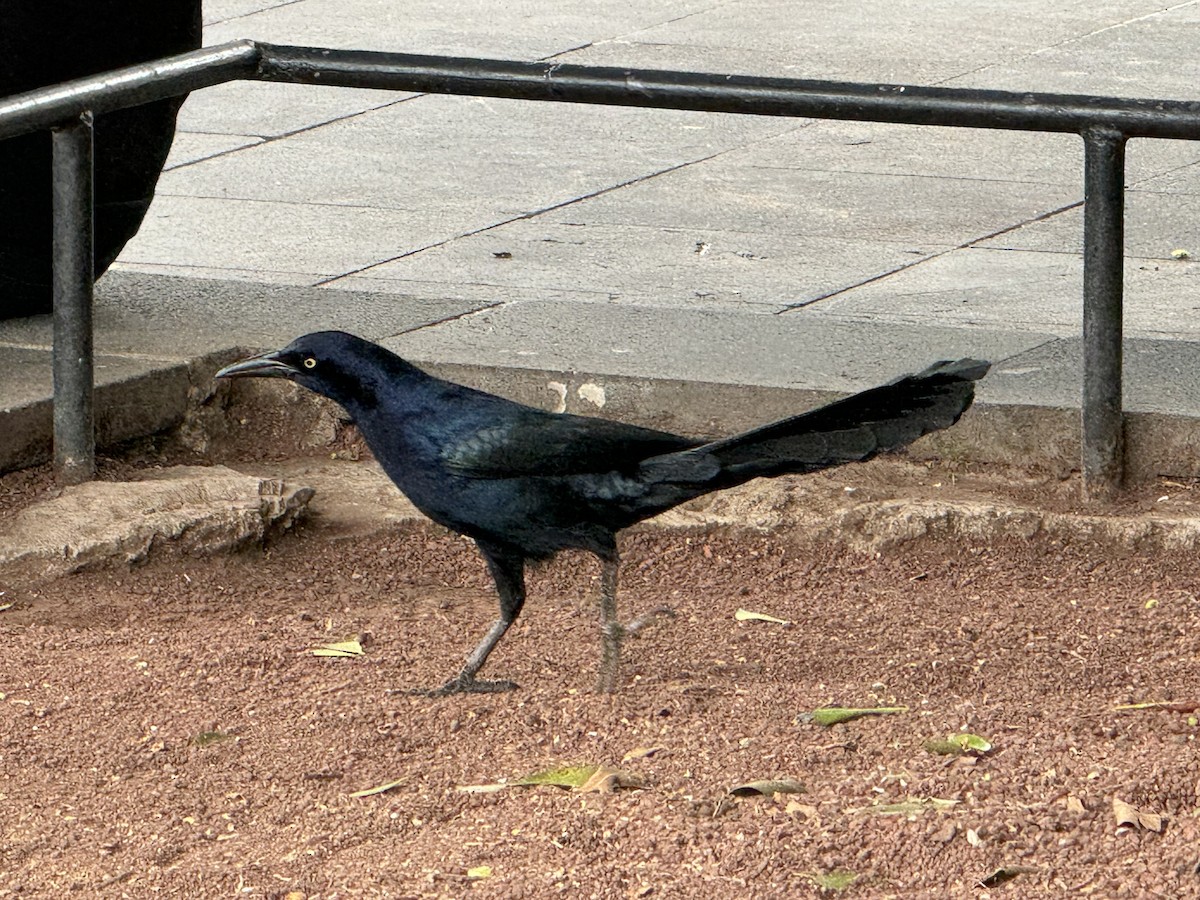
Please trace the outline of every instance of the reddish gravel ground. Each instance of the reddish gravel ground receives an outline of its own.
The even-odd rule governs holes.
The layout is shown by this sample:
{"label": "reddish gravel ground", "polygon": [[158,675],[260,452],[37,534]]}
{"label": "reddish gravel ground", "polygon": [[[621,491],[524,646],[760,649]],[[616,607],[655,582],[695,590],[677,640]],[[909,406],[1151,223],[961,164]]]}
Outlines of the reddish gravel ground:
{"label": "reddish gravel ground", "polygon": [[[467,542],[427,527],[346,539],[311,526],[238,557],[207,560],[160,559],[138,569],[84,573],[33,588],[9,583],[0,615],[0,897],[447,897],[1021,897],[1063,894],[1115,897],[1200,896],[1200,776],[1194,749],[1200,694],[1200,635],[1194,558],[1036,540],[985,545],[918,541],[873,556],[776,537],[643,532],[624,539],[622,607],[629,616],[665,602],[679,612],[627,645],[623,689],[614,697],[591,692],[600,649],[591,602],[599,571],[591,558],[567,555],[532,575],[530,606],[484,672],[521,683],[516,693],[429,699],[394,691],[438,684],[453,672],[495,614],[484,568]],[[619,767],[642,786],[601,793],[512,786],[490,793],[463,791],[566,763]],[[908,707],[906,712],[822,728],[800,714],[828,705]],[[924,745],[961,729],[986,737],[994,748],[982,756],[938,756]],[[778,776],[803,782],[804,794],[733,798],[732,786]],[[308,652],[315,644],[355,637],[367,647],[361,659],[322,659]],[[0,495],[37,493],[36,477],[11,476]],[[791,623],[735,622],[738,607],[768,613]],[[1118,824],[1114,800],[1143,812],[1140,824]],[[1169,700],[1174,707],[1118,713],[1114,705]],[[855,880],[839,891],[821,885],[834,872]],[[387,792],[355,798],[353,792],[397,781]],[[882,812],[901,801],[921,802],[907,814]]]}

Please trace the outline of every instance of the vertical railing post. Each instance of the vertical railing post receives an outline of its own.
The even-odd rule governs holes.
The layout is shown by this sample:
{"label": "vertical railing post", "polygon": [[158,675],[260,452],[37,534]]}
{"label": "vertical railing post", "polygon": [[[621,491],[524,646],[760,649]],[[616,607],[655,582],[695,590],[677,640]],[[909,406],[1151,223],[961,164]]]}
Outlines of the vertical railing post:
{"label": "vertical railing post", "polygon": [[55,470],[60,481],[69,485],[89,480],[95,476],[94,366],[92,313],[94,276],[94,211],[93,116],[85,111],[77,121],[52,130],[53,254],[53,432]]}
{"label": "vertical railing post", "polygon": [[1122,379],[1125,134],[1113,129],[1097,128],[1083,132],[1085,151],[1085,175],[1083,313],[1082,465],[1084,494],[1087,499],[1110,499],[1120,490],[1124,472],[1124,429]]}

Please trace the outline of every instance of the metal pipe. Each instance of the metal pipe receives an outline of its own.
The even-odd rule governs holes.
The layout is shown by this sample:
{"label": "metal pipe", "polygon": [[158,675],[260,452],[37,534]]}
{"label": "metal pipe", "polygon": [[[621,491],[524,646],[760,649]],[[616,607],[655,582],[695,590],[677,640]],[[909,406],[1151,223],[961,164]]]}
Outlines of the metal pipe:
{"label": "metal pipe", "polygon": [[826,118],[931,125],[1074,133],[1110,126],[1130,137],[1200,139],[1200,101],[1130,99],[888,84],[865,84],[721,74],[597,67],[554,63],[442,57],[411,54],[283,46],[236,41],[0,99],[0,139],[51,127],[88,109],[99,114],[238,79],[302,83],[552,101],[697,110],[745,114]]}
{"label": "metal pipe", "polygon": [[1083,328],[1082,457],[1084,496],[1088,499],[1110,499],[1120,490],[1124,469],[1124,428],[1122,384],[1124,208],[1125,135],[1111,127],[1087,130],[1083,135],[1085,153],[1084,268]]}
{"label": "metal pipe", "polygon": [[243,40],[120,69],[6,97],[0,98],[0,139],[50,128],[80,116],[85,111],[100,114],[190,92],[194,90],[253,75],[259,60],[259,50],[255,42]]}
{"label": "metal pipe", "polygon": [[53,408],[54,458],[57,477],[64,484],[74,484],[89,480],[95,476],[94,373],[92,311],[94,275],[93,250],[94,211],[93,116],[85,111],[76,122],[52,130],[53,276]]}
{"label": "metal pipe", "polygon": [[261,62],[257,72],[248,76],[261,80],[535,100],[681,109],[746,114],[826,118],[916,124],[1072,133],[1107,126],[1131,136],[1200,139],[1200,102],[1105,98],[1082,95],[1020,93],[974,89],[850,83],[672,71],[642,70],[553,63],[441,57],[409,54],[323,49],[260,44]]}

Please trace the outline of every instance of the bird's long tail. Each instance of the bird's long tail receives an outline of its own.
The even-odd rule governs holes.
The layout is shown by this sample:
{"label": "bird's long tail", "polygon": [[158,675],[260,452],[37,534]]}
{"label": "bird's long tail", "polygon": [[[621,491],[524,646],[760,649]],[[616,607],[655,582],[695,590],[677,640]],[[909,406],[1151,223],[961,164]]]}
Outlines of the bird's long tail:
{"label": "bird's long tail", "polygon": [[689,450],[660,456],[642,463],[643,476],[667,489],[670,484],[679,494],[679,499],[669,503],[670,490],[652,492],[670,505],[709,491],[735,486],[753,478],[812,472],[852,462],[866,461],[880,453],[904,447],[924,435],[953,425],[973,402],[975,382],[988,372],[989,363],[969,358],[955,361],[940,361],[923,370],[808,412]]}

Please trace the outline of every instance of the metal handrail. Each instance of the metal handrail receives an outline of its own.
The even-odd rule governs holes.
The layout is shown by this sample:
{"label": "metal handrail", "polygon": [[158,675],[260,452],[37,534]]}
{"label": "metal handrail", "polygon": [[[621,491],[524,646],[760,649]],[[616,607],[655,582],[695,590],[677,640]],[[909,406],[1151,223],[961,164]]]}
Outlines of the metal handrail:
{"label": "metal handrail", "polygon": [[[60,455],[59,447],[94,449],[91,420],[91,277],[82,285],[79,252],[90,252],[90,218],[58,212],[91,206],[90,116],[240,79],[520,99],[780,116],[1080,134],[1084,144],[1084,266],[1082,456],[1085,492],[1090,496],[1109,496],[1119,489],[1124,468],[1122,393],[1122,300],[1125,142],[1132,137],[1200,140],[1200,102],[837,82],[447,57],[285,46],[239,41],[0,99],[0,139],[47,128],[72,137],[54,141],[56,195],[55,218],[55,405],[69,396],[73,415],[55,418],[56,461],[64,478],[90,477],[94,455],[81,462]],[[82,424],[71,424],[79,410],[86,410]]]}

